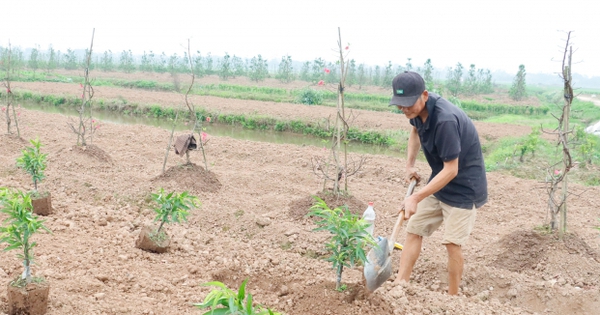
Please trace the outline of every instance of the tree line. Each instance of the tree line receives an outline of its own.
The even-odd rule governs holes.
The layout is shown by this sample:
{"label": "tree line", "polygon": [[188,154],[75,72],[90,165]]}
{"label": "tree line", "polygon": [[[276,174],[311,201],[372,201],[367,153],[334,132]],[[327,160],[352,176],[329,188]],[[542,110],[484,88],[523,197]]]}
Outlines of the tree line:
{"label": "tree line", "polygon": [[[334,84],[339,81],[339,64],[317,58],[311,61],[304,61],[297,70],[291,56],[282,56],[277,68],[269,69],[268,61],[260,55],[245,59],[225,52],[224,57],[217,57],[210,54],[203,55],[198,50],[192,57],[193,71],[197,77],[217,75],[223,80],[238,77],[246,77],[257,82],[270,78],[274,78],[286,83],[298,80],[315,83],[321,82]],[[447,92],[450,96],[487,94],[494,91],[491,70],[478,68],[472,63],[467,69],[460,63],[445,69],[446,75],[445,81],[434,77],[434,68],[430,58],[423,65],[413,65],[411,57],[402,65],[393,65],[391,61],[384,65],[369,66],[363,63],[359,64],[353,59],[349,60],[346,85],[359,87],[372,86],[389,87],[394,76],[406,70],[419,72],[425,80],[428,90],[440,93]],[[144,51],[141,56],[134,56],[131,50],[124,50],[116,55],[110,49],[94,55],[89,68],[106,72],[119,71],[130,73],[135,71],[178,74],[190,72],[190,61],[186,51],[181,55],[175,53],[169,56],[163,52],[159,54],[152,51]],[[75,70],[84,68],[87,52],[83,55],[79,55],[72,49],[62,52],[51,47],[42,52],[39,46],[31,49],[28,56],[18,47],[12,48],[11,71],[16,72],[26,68],[35,74],[38,70],[49,73],[56,69]],[[517,101],[526,97],[525,82],[525,68],[521,65],[509,95]],[[8,49],[0,46],[0,68],[7,62]]]}

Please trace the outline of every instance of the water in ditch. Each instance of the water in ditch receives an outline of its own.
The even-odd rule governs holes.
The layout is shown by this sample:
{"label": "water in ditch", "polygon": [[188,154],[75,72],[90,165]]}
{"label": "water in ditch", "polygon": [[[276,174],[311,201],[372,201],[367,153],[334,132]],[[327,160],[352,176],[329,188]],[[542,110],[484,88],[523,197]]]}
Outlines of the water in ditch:
{"label": "water in ditch", "polygon": [[[223,136],[241,140],[245,140],[274,143],[279,144],[310,145],[320,147],[324,147],[329,145],[329,140],[319,138],[311,136],[288,132],[282,132],[267,130],[254,130],[228,124],[211,123],[203,125],[209,135],[218,137]],[[95,110],[94,117],[100,121],[118,124],[142,124],[166,129],[170,131],[173,126],[172,121],[150,117],[124,115],[115,111],[103,110]],[[366,153],[371,154],[386,155],[398,157],[405,157],[405,153],[382,146],[351,142],[348,147],[350,152],[362,154]],[[57,113],[70,116],[78,116],[76,108],[68,106],[56,106],[33,103],[20,102],[22,106],[27,109],[41,111],[49,113]],[[190,127],[179,123],[176,127],[176,131],[190,130]]]}

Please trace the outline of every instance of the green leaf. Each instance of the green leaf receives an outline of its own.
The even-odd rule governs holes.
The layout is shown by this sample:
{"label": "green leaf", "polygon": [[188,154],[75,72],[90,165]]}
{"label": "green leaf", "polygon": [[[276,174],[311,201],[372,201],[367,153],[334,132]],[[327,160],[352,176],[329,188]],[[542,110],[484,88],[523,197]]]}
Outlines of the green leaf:
{"label": "green leaf", "polygon": [[245,297],[245,288],[247,283],[247,279],[243,281],[238,291],[238,299],[239,301],[243,301]]}
{"label": "green leaf", "polygon": [[249,314],[254,314],[253,307],[252,305],[253,299],[251,294],[248,294],[246,304],[246,312]]}
{"label": "green leaf", "polygon": [[226,315],[231,314],[229,310],[229,309],[222,308],[220,309],[215,309],[207,312],[201,315]]}

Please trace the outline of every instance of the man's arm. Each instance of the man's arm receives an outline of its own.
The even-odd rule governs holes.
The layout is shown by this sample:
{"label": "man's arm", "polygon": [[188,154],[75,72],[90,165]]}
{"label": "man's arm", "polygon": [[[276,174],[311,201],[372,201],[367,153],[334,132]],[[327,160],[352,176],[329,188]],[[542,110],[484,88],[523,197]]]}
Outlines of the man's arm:
{"label": "man's arm", "polygon": [[404,200],[403,204],[405,211],[405,218],[408,219],[416,212],[418,203],[424,199],[445,187],[451,180],[455,178],[458,173],[458,158],[445,162],[442,170],[425,186],[420,190]]}
{"label": "man's arm", "polygon": [[420,140],[418,134],[416,127],[413,126],[409,135],[407,150],[407,160],[406,169],[407,181],[410,181],[414,176],[419,182],[420,178],[417,172],[415,165],[416,158],[421,146]]}

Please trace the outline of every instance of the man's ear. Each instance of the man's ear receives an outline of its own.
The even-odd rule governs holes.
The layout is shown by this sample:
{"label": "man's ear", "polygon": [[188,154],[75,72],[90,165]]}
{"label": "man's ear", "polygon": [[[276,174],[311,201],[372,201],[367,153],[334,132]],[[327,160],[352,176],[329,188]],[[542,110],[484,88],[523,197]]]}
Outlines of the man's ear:
{"label": "man's ear", "polygon": [[428,101],[428,91],[426,90],[424,90],[422,94],[423,97],[425,98],[423,99],[425,103],[426,102]]}

